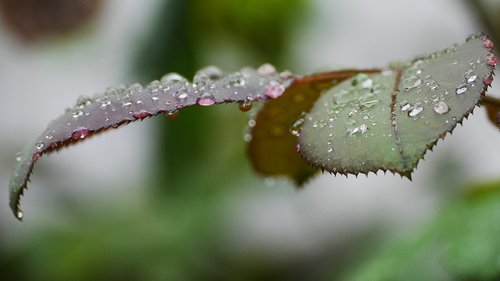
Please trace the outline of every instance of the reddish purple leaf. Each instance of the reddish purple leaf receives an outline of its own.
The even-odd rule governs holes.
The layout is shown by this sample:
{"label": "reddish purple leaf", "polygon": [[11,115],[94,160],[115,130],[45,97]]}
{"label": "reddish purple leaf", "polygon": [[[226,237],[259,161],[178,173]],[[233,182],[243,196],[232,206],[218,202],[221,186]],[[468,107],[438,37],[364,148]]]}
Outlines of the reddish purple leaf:
{"label": "reddish purple leaf", "polygon": [[64,114],[52,121],[39,137],[30,142],[18,157],[10,182],[10,206],[15,216],[21,221],[23,215],[19,202],[35,163],[42,155],[83,140],[97,133],[140,119],[165,113],[169,116],[175,116],[180,109],[193,105],[206,106],[223,103],[234,102],[241,103],[248,107],[251,102],[279,97],[294,78],[287,73],[283,75],[275,71],[263,71],[268,69],[270,65],[265,65],[257,70],[245,67],[240,71],[225,75],[217,67],[208,67],[198,71],[191,84],[183,77],[174,73],[168,74],[159,81],[153,81],[144,88],[139,84],[134,84],[126,88],[110,88],[104,93],[93,98],[81,97],[75,106]]}

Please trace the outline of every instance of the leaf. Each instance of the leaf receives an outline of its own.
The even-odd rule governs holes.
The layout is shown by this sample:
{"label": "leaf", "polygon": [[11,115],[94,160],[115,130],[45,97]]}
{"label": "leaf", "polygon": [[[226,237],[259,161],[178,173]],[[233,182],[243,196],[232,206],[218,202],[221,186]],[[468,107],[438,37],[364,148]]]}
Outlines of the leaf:
{"label": "leaf", "polygon": [[466,43],[448,48],[413,60],[409,63],[391,67],[380,74],[359,74],[328,90],[316,103],[306,118],[299,138],[300,152],[307,161],[314,166],[332,173],[353,174],[375,172],[379,170],[390,171],[411,178],[411,173],[423,157],[427,149],[432,147],[468,115],[478,103],[491,82],[493,69],[497,62],[496,56],[492,52],[492,43],[485,35],[476,35],[469,38]]}
{"label": "leaf", "polygon": [[498,128],[500,129],[500,100],[489,96],[485,96],[482,100],[482,103],[485,107],[487,112],[488,118],[491,122],[493,124]]}
{"label": "leaf", "polygon": [[469,187],[471,193],[461,197],[455,198],[448,204],[432,219],[431,223],[420,229],[415,229],[401,241],[392,241],[381,247],[366,260],[357,264],[343,280],[368,280],[372,281],[381,280],[498,280],[500,276],[500,265],[498,261],[500,249],[500,226],[498,222],[500,218],[500,212],[498,207],[500,203],[500,182],[496,182],[477,184]]}
{"label": "leaf", "polygon": [[10,206],[14,214],[20,221],[23,217],[23,213],[20,208],[20,198],[24,191],[35,163],[42,155],[88,138],[93,135],[109,128],[114,128],[127,123],[164,113],[172,117],[177,115],[179,110],[185,107],[196,105],[201,106],[210,106],[215,104],[231,102],[250,102],[279,97],[292,80],[293,76],[284,77],[275,71],[269,72],[257,71],[250,68],[244,68],[239,72],[223,75],[222,71],[214,67],[208,67],[198,71],[191,84],[185,78],[175,73],[168,74],[159,81],[152,81],[145,89],[139,84],[134,84],[127,88],[110,88],[103,94],[93,98],[81,97],[75,106],[49,124],[45,131],[28,144],[16,160],[16,164],[10,180]]}
{"label": "leaf", "polygon": [[[254,169],[263,176],[286,176],[293,180],[297,185],[301,185],[319,170],[307,164],[296,151],[298,131],[303,121],[301,116],[310,110],[314,103],[319,97],[323,90],[333,87],[342,81],[358,73],[363,72],[362,70],[343,70],[315,74],[298,78],[290,85],[279,99],[269,100],[260,110],[255,119],[255,125],[251,131],[252,138],[249,144],[249,153]],[[364,72],[375,73],[380,70],[364,70]]]}

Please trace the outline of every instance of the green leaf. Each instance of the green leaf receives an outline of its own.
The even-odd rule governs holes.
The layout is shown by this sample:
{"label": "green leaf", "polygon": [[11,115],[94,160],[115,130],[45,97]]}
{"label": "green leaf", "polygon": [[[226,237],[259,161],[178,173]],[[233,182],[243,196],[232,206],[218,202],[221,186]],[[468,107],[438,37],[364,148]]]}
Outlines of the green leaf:
{"label": "green leaf", "polygon": [[379,170],[395,172],[410,178],[412,172],[424,155],[427,149],[432,148],[439,138],[443,138],[474,109],[489,85],[493,69],[496,64],[496,56],[491,52],[492,42],[484,35],[477,35],[469,38],[466,43],[445,49],[390,68],[380,74],[360,74],[330,89],[319,99],[306,117],[299,139],[301,155],[312,165],[333,173],[353,174],[375,172]]}
{"label": "green leaf", "polygon": [[498,207],[500,203],[500,181],[471,186],[472,192],[462,198],[458,198],[442,210],[433,220],[431,224],[414,232],[402,241],[385,245],[376,252],[374,256],[365,262],[358,264],[354,270],[344,280],[368,280],[372,281],[381,280],[499,280],[500,274],[499,254],[500,250],[500,211]]}
{"label": "green leaf", "polygon": [[252,138],[249,144],[249,155],[254,168],[258,173],[264,176],[285,176],[291,179],[300,186],[318,171],[318,169],[308,165],[296,151],[297,143],[297,135],[303,120],[300,116],[308,112],[324,90],[336,85],[342,81],[364,71],[373,73],[380,72],[379,70],[343,70],[313,74],[296,79],[280,98],[268,101],[260,110],[255,119],[255,125],[251,130]]}

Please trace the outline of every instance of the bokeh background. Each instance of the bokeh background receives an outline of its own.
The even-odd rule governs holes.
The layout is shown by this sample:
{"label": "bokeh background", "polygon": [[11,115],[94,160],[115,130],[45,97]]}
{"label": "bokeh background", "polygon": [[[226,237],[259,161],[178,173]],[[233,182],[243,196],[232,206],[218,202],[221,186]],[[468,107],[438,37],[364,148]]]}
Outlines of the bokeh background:
{"label": "bokeh background", "polygon": [[[216,65],[230,71],[267,62],[299,74],[338,66],[381,67],[393,60],[404,59],[463,41],[469,34],[485,31],[500,45],[500,0],[423,0],[419,1],[279,0],[141,0],[0,0],[0,182],[4,186],[0,195],[0,280],[498,280],[500,276],[500,135],[480,107],[463,125],[425,157],[411,181],[390,174],[356,178],[319,175],[299,191],[289,182],[255,176],[246,158],[244,135],[248,116],[232,105],[182,111],[176,120],[158,117],[114,130],[43,159],[37,164],[29,191],[23,199],[25,222],[19,224],[8,210],[8,182],[16,152],[81,95],[93,95],[109,86],[152,81],[173,70],[189,77],[203,65]],[[498,81],[488,93],[499,97]]]}

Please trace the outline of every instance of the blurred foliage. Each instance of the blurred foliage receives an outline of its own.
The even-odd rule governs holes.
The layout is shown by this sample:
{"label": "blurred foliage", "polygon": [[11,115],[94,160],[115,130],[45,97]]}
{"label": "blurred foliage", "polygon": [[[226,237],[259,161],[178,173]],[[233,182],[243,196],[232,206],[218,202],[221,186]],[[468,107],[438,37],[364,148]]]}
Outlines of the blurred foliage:
{"label": "blurred foliage", "polygon": [[94,19],[100,11],[103,5],[103,0],[75,0],[71,1],[61,0],[0,0],[0,12],[1,18],[9,29],[19,38],[25,42],[33,42],[57,36],[67,35],[80,29]]}
{"label": "blurred foliage", "polygon": [[[195,70],[207,64],[222,65],[226,50],[218,54],[220,58],[207,62],[202,59],[208,43],[216,41],[233,42],[239,48],[245,48],[245,56],[249,53],[253,54],[232,63],[228,67],[236,68],[245,65],[258,65],[266,61],[278,64],[285,50],[287,37],[297,22],[306,5],[304,0],[278,0],[266,1],[248,0],[240,1],[218,0],[212,1],[191,0],[187,1],[165,1],[159,8],[156,22],[147,40],[138,55],[135,72],[144,82],[159,79],[164,73],[177,72],[187,77],[192,77]],[[176,196],[194,189],[198,191],[210,181],[218,182],[222,176],[227,177],[227,166],[233,171],[239,167],[244,167],[243,138],[224,137],[228,131],[233,132],[241,130],[245,122],[245,115],[237,112],[233,109],[218,109],[219,113],[211,109],[201,110],[184,110],[174,122],[161,121],[157,123],[154,173],[154,184],[157,195],[168,197]],[[211,163],[211,168],[206,170],[206,163]],[[224,189],[224,185],[219,184],[218,189]]]}
{"label": "blurred foliage", "polygon": [[355,268],[354,273],[344,280],[382,280],[386,281],[393,280],[500,280],[500,212],[500,182],[478,184],[470,188],[470,192],[443,209],[428,227],[418,230],[409,238],[397,243],[391,243],[377,250],[373,258]]}

